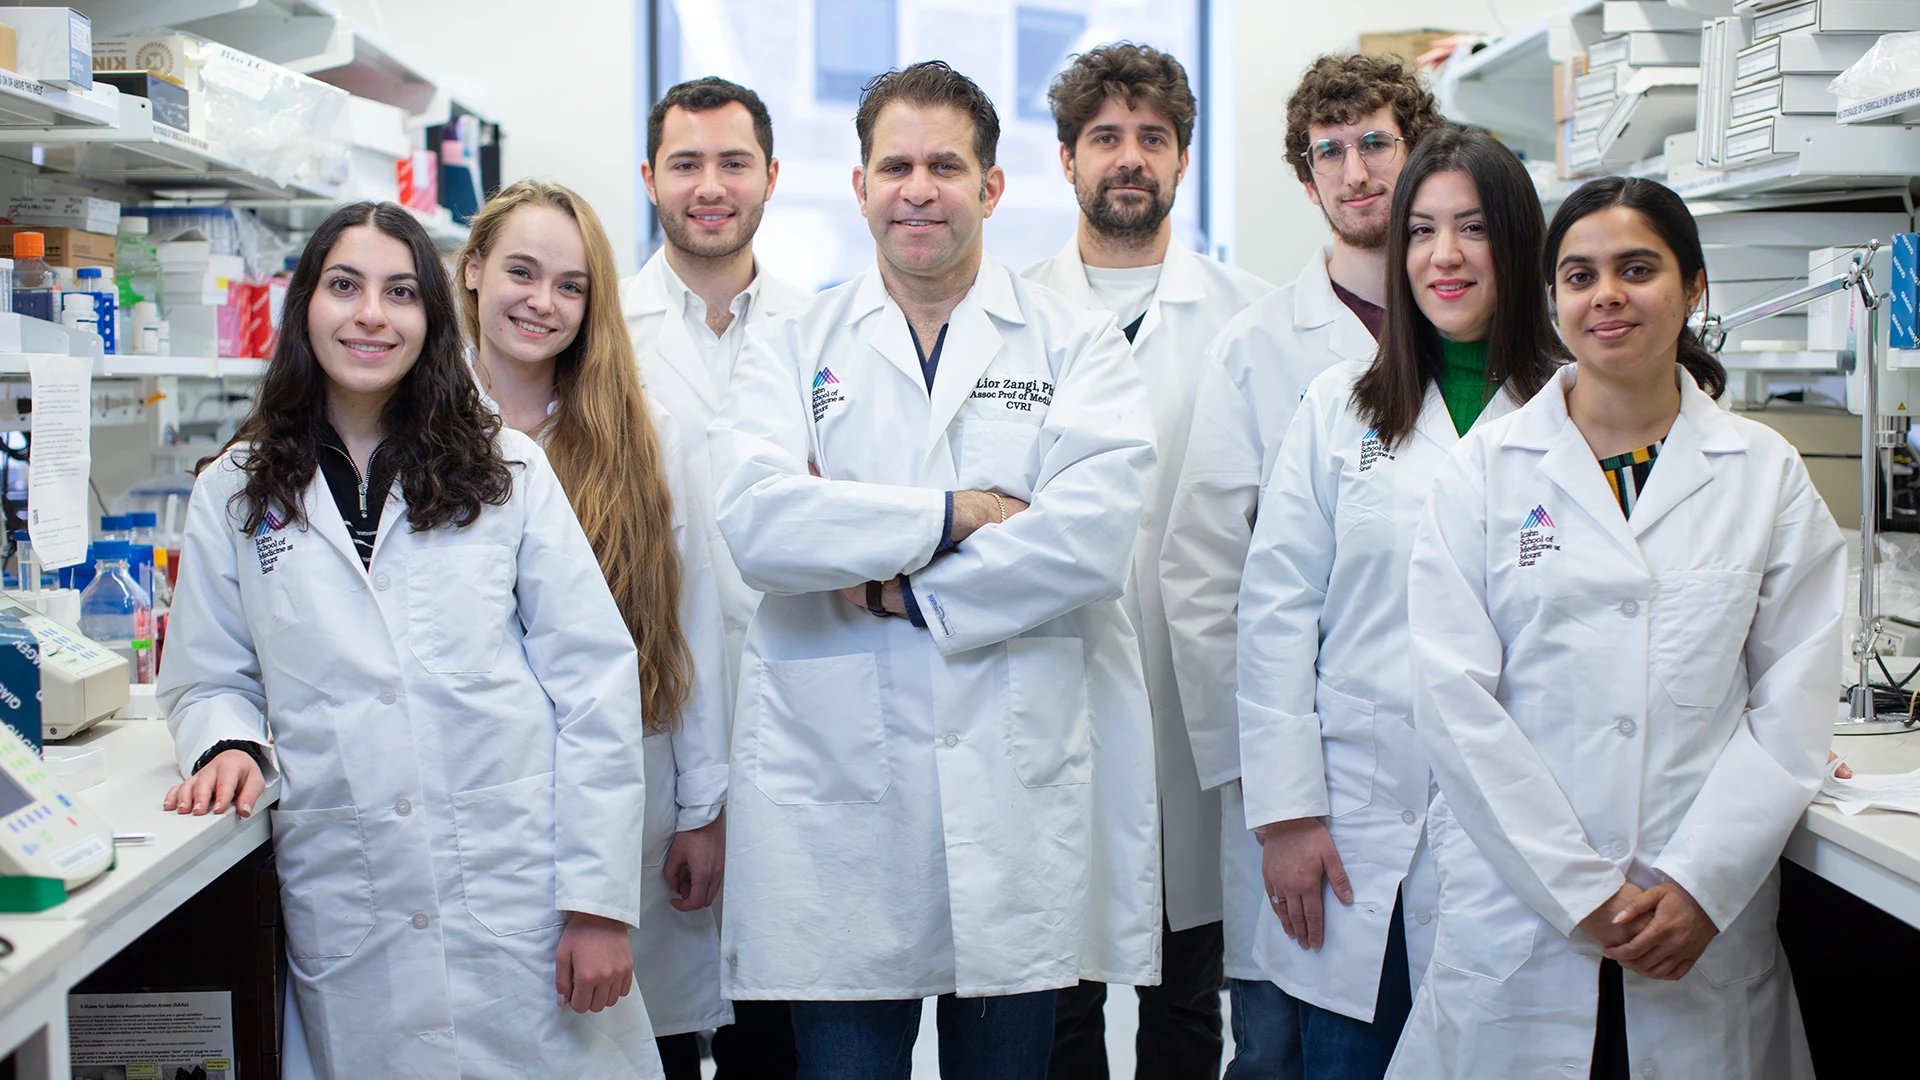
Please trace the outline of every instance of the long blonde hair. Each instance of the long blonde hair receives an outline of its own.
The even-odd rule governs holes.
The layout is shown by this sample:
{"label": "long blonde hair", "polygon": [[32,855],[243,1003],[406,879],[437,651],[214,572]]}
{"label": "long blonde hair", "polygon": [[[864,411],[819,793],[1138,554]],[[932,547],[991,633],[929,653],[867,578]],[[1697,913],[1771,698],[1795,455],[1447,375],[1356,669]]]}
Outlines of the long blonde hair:
{"label": "long blonde hair", "polygon": [[529,179],[505,187],[472,219],[469,239],[455,258],[455,278],[461,282],[462,322],[477,350],[481,337],[478,292],[464,286],[466,265],[484,263],[504,222],[519,208],[544,204],[566,213],[579,227],[586,251],[589,277],[585,315],[576,339],[556,358],[555,387],[557,407],[540,428],[548,456],[570,500],[638,650],[645,727],[650,733],[671,730],[688,696],[693,662],[677,617],[683,571],[673,535],[672,504],[663,451],[649,411],[621,307],[613,251],[597,215],[581,197],[559,184]]}

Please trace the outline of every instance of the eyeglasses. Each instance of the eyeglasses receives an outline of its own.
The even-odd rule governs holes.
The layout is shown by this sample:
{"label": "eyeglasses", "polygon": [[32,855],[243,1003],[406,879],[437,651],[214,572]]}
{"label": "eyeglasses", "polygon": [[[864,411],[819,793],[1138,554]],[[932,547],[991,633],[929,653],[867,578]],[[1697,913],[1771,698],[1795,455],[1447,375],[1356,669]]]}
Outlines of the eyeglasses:
{"label": "eyeglasses", "polygon": [[[1392,163],[1399,145],[1404,139],[1382,130],[1362,134],[1355,145],[1364,164],[1372,169]],[[1335,140],[1323,139],[1312,142],[1302,156],[1306,158],[1314,172],[1323,175],[1335,175],[1343,168],[1350,144]]]}

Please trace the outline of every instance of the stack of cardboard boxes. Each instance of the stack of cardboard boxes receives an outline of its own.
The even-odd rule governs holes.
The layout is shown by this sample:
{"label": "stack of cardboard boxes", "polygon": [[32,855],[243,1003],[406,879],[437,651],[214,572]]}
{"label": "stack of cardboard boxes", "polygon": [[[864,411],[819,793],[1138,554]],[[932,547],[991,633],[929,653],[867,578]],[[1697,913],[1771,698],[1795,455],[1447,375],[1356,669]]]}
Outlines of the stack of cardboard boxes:
{"label": "stack of cardboard boxes", "polygon": [[1562,178],[1595,175],[1662,154],[1666,138],[1693,126],[1701,60],[1701,19],[1698,13],[1671,6],[1662,0],[1606,0],[1597,10],[1575,17],[1575,36],[1586,44],[1586,51],[1555,67],[1555,117],[1559,130],[1556,172]]}

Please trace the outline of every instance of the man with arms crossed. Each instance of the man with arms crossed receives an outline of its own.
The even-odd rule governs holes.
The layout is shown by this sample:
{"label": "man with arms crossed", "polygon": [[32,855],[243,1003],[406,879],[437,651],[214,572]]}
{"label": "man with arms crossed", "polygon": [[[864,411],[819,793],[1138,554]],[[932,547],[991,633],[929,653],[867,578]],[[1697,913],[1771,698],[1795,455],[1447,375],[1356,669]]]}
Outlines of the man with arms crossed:
{"label": "man with arms crossed", "polygon": [[[648,117],[648,157],[641,174],[661,222],[665,243],[636,274],[621,283],[622,304],[649,400],[672,417],[687,473],[688,523],[708,536],[733,675],[737,676],[741,644],[760,595],[742,582],[713,518],[707,432],[722,401],[749,325],[801,307],[810,297],[804,291],[758,271],[751,244],[778,176],[770,117],[757,93],[722,79],[709,77],[676,84],[655,103]],[[733,1005],[733,1023],[725,1024],[727,1005],[720,997],[717,955],[712,958],[712,986],[645,985],[645,972],[680,973],[699,967],[698,958],[676,955],[677,964],[637,963],[643,986],[663,1002],[661,1050],[670,1070],[699,1067],[694,1032],[721,1022],[712,1046],[720,1080],[791,1080],[795,1069],[791,1029],[784,1002],[756,1001]],[[723,874],[724,826],[718,815],[727,787],[724,765],[712,777],[682,776],[683,788],[714,793],[709,805],[683,806],[665,870],[683,885],[682,897],[713,894]],[[684,950],[711,948],[710,912],[687,910],[689,934],[649,945]]]}
{"label": "man with arms crossed", "polygon": [[1154,457],[1146,393],[1116,323],[1022,280],[983,254],[981,228],[1003,191],[996,111],[977,85],[936,60],[879,77],[867,87],[856,121],[862,155],[852,185],[876,241],[876,266],[750,335],[713,437],[722,461],[718,518],[746,582],[767,593],[748,631],[735,729],[723,954],[730,998],[790,1000],[802,1078],[905,1079],[924,997],[938,996],[942,1074],[949,1080],[1041,1080],[1052,1043],[1055,991],[1084,977],[1141,984],[1157,981],[1160,918],[1150,717],[1136,643],[1120,601]]}
{"label": "man with arms crossed", "polygon": [[[1254,957],[1256,919],[1276,918],[1267,901],[1280,877],[1303,873],[1302,838],[1332,846],[1323,822],[1307,818],[1273,834],[1249,832],[1251,798],[1242,793],[1235,659],[1236,601],[1258,500],[1299,399],[1316,374],[1338,362],[1373,356],[1389,274],[1406,270],[1385,265],[1386,231],[1396,178],[1414,142],[1443,121],[1417,75],[1390,57],[1323,56],[1312,65],[1287,104],[1286,154],[1308,199],[1322,210],[1334,235],[1331,246],[1314,252],[1296,280],[1255,302],[1226,326],[1211,348],[1163,546],[1161,565],[1174,662],[1201,785],[1222,790],[1226,953],[1236,1054],[1226,1073],[1229,1080],[1295,1080],[1346,1077],[1338,1068],[1338,1047],[1373,1025],[1323,1009],[1275,984],[1275,957]],[[1383,972],[1356,970],[1340,974],[1374,991]],[[1409,977],[1416,985],[1426,962],[1422,953]],[[1422,925],[1415,936],[1431,940],[1430,928]]]}
{"label": "man with arms crossed", "polygon": [[[1222,956],[1219,795],[1199,786],[1169,649],[1159,563],[1166,519],[1184,454],[1207,343],[1248,303],[1274,289],[1259,278],[1174,244],[1170,211],[1187,166],[1197,107],[1183,68],[1172,56],[1152,48],[1123,42],[1077,56],[1048,92],[1058,131],[1062,167],[1082,209],[1077,230],[1060,253],[1022,273],[1081,305],[1116,316],[1149,391],[1160,463],[1140,524],[1126,606],[1140,639],[1154,721],[1166,912],[1162,984],[1140,989],[1135,1075],[1156,1080],[1216,1079],[1220,1071]],[[1103,1018],[1105,984],[1085,982],[1060,993],[1051,1076],[1056,1080],[1104,1080],[1108,1075]]]}

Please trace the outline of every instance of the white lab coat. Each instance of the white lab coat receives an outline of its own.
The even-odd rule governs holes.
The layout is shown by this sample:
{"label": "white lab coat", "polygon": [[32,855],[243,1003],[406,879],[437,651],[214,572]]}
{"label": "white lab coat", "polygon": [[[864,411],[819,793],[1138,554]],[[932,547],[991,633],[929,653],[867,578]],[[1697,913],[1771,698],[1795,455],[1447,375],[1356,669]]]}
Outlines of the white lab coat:
{"label": "white lab coat", "polygon": [[687,699],[672,729],[643,736],[645,783],[654,796],[647,800],[642,845],[641,907],[639,921],[631,935],[635,960],[635,986],[647,1002],[656,1036],[712,1029],[732,1022],[732,1007],[721,994],[718,921],[714,907],[688,912],[676,911],[669,902],[676,896],[664,878],[664,864],[676,834],[712,823],[722,811],[726,793],[733,689],[718,590],[704,532],[687,524],[699,515],[688,477],[687,453],[676,422],[651,396],[647,401],[667,474],[673,507],[672,529],[681,564],[679,624],[692,661]]}
{"label": "white lab coat", "polygon": [[[1161,916],[1151,723],[1136,642],[1120,603],[1154,457],[1145,391],[1113,317],[1090,313],[988,259],[952,317],[930,396],[904,317],[873,268],[751,334],[715,432],[715,450],[729,465],[718,497],[719,521],[747,583],[767,593],[749,629],[735,729],[723,948],[731,998],[902,999],[950,992],[983,997],[1063,987],[1083,978],[1140,985],[1158,982]],[[984,528],[936,560],[948,490],[995,489],[1033,504],[1007,523]],[[928,627],[868,615],[834,590],[907,573]]]}
{"label": "white lab coat", "polygon": [[[1159,461],[1140,522],[1129,589],[1123,603],[1139,635],[1155,730],[1156,770],[1164,846],[1167,919],[1172,930],[1181,931],[1222,919],[1219,793],[1201,790],[1190,747],[1168,637],[1159,563],[1167,519],[1187,444],[1198,382],[1206,363],[1205,347],[1237,313],[1275,287],[1254,275],[1174,245],[1167,250],[1153,296],[1130,348],[1149,393]],[[1076,233],[1057,256],[1038,263],[1021,273],[1091,310],[1105,311],[1089,285]]]}
{"label": "white lab coat", "polygon": [[1435,956],[1389,1074],[1395,1078],[1587,1075],[1593,1042],[1600,950],[1576,925],[1629,879],[1646,888],[1667,877],[1687,887],[1720,932],[1679,982],[1624,975],[1632,1076],[1771,1080],[1812,1076],[1790,973],[1775,930],[1779,853],[1820,783],[1839,688],[1836,667],[1844,568],[1842,538],[1792,446],[1765,426],[1722,411],[1681,372],[1682,405],[1629,522],[1564,404],[1578,371],[1571,364],[1523,410],[1468,437],[1440,474],[1414,547],[1409,584],[1418,725],[1440,788],[1428,821],[1442,898]]}
{"label": "white lab coat", "polygon": [[[1354,904],[1342,904],[1325,887],[1325,940],[1316,952],[1300,949],[1271,912],[1256,924],[1255,960],[1269,979],[1296,998],[1365,1022],[1372,1020],[1397,892],[1401,897],[1410,985],[1418,987],[1431,953],[1438,891],[1423,834],[1432,778],[1413,726],[1406,608],[1408,556],[1434,477],[1459,439],[1438,384],[1430,384],[1414,430],[1388,451],[1352,403],[1353,387],[1373,362],[1348,361],[1324,372],[1311,383],[1284,442],[1260,505],[1239,599],[1238,673],[1242,781],[1247,827],[1305,817],[1324,817],[1353,889]],[[1513,411],[1516,400],[1504,390],[1492,396],[1475,427]]]}
{"label": "white lab coat", "polygon": [[554,999],[554,957],[566,911],[583,911],[633,924],[639,919],[643,790],[636,654],[557,478],[533,441],[507,430],[498,439],[515,475],[512,497],[468,526],[413,533],[397,483],[383,512],[370,571],[364,567],[318,471],[303,497],[310,523],[240,531],[241,507],[228,501],[242,483],[231,452],[199,476],[191,503],[159,697],[168,709],[183,774],[216,742],[271,742],[283,788],[272,816],[290,973],[318,1076],[513,1077],[530,1075],[661,1076],[646,1008],[637,994],[598,1014],[575,1014]]}
{"label": "white lab coat", "polygon": [[[680,298],[670,284],[664,248],[654,253],[636,274],[621,281],[621,304],[649,399],[676,419],[687,454],[689,509],[697,529],[706,535],[714,574],[720,591],[730,670],[736,677],[747,626],[760,595],[742,581],[715,520],[711,500],[718,476],[707,448],[709,430],[727,393],[724,381],[717,382],[686,328]],[[756,279],[756,293],[744,317],[749,327],[800,308],[812,298],[806,291],[762,272]]]}
{"label": "white lab coat", "polygon": [[1316,250],[1296,279],[1248,305],[1214,340],[1200,379],[1189,440],[1170,508],[1160,567],[1171,649],[1191,751],[1202,788],[1224,787],[1221,825],[1226,973],[1236,979],[1266,979],[1252,958],[1256,926],[1272,916],[1265,899],[1260,846],[1248,829],[1236,782],[1241,776],[1236,686],[1236,614],[1241,575],[1255,523],[1257,503],[1301,397],[1314,376],[1339,361],[1371,358],[1377,346],[1363,323],[1336,297],[1327,272],[1328,249]]}

